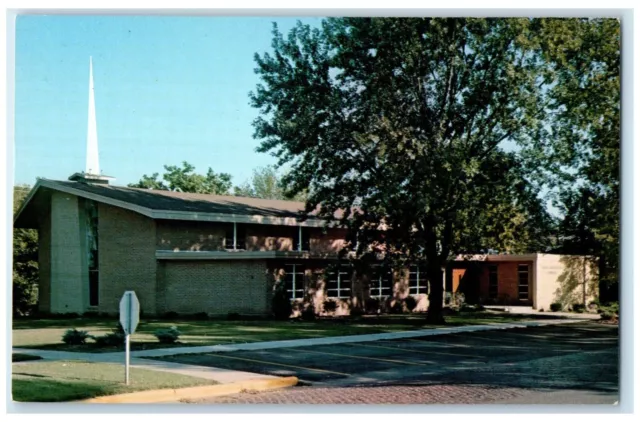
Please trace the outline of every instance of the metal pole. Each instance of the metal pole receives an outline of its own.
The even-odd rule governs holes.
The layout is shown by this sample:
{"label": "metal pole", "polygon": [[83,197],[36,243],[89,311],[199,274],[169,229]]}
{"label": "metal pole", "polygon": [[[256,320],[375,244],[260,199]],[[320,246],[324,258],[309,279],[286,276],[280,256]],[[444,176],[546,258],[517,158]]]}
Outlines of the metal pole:
{"label": "metal pole", "polygon": [[125,341],[125,381],[126,385],[129,385],[130,379],[129,375],[130,357],[130,343],[131,321],[131,305],[132,307],[131,295],[128,295],[128,314],[127,327]]}

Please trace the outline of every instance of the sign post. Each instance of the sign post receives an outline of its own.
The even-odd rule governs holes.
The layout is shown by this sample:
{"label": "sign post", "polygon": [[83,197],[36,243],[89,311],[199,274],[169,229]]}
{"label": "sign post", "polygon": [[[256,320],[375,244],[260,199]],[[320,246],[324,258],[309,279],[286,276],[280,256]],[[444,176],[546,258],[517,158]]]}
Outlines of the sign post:
{"label": "sign post", "polygon": [[125,381],[126,385],[129,385],[130,347],[130,335],[134,333],[139,321],[139,312],[140,308],[138,299],[134,291],[126,291],[123,296],[120,302],[120,323],[122,326],[125,333]]}

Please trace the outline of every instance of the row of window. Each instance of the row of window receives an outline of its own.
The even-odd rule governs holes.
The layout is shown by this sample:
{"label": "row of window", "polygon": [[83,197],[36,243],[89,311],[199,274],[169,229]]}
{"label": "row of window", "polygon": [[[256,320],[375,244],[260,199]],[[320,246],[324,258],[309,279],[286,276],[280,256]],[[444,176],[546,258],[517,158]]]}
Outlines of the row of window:
{"label": "row of window", "polygon": [[[334,298],[349,298],[351,293],[353,269],[347,265],[341,265],[340,267],[329,270],[327,274],[326,291],[327,297]],[[303,297],[304,293],[304,284],[305,266],[301,264],[286,264],[284,282],[290,299],[298,299]],[[393,279],[391,270],[377,268],[377,273],[370,282],[370,296],[380,298],[390,296],[393,292]],[[412,266],[409,271],[409,294],[427,294],[428,290],[426,276],[426,271],[420,267]]]}
{"label": "row of window", "polygon": [[[525,264],[518,264],[518,300],[529,300],[529,265]],[[489,268],[489,297],[494,299],[498,297],[498,274],[497,265],[491,265]]]}
{"label": "row of window", "polygon": [[[242,250],[246,249],[246,229],[244,225],[240,224],[233,224],[232,226],[228,227],[225,233],[224,248],[231,250]],[[294,237],[294,250],[299,251],[310,251],[310,236],[308,228],[299,226]]]}

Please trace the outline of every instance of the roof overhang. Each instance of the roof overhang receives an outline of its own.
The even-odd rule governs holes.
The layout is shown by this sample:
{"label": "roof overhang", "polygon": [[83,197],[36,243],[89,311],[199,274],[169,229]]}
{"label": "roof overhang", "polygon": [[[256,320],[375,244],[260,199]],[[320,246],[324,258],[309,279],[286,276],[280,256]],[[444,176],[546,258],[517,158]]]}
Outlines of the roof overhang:
{"label": "roof overhang", "polygon": [[300,221],[295,217],[284,217],[238,214],[196,212],[186,211],[162,210],[153,209],[122,201],[94,193],[61,185],[45,179],[39,179],[14,217],[14,227],[35,227],[33,221],[21,223],[21,216],[28,207],[32,200],[43,188],[63,192],[120,208],[129,210],[153,219],[164,219],[171,220],[217,222],[292,226],[315,227],[325,227],[325,221],[317,218],[310,218],[304,221]]}
{"label": "roof overhang", "polygon": [[454,261],[458,262],[461,261],[486,262],[495,262],[518,261],[535,261],[538,255],[534,253],[532,254],[518,254],[514,255],[510,254],[463,254],[457,255]]}
{"label": "roof overhang", "polygon": [[280,258],[297,259],[338,259],[338,254],[334,253],[325,253],[323,254],[300,251],[184,251],[158,250],[155,254],[156,259],[161,260],[236,260],[259,259],[276,259]]}

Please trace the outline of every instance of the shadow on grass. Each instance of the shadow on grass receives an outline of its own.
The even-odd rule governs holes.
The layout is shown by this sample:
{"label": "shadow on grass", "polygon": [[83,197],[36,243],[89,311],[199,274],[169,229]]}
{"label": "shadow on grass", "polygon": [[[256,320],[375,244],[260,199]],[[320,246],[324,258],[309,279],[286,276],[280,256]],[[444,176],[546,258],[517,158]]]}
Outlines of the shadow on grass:
{"label": "shadow on grass", "polygon": [[83,382],[62,382],[49,379],[35,378],[14,378],[12,381],[12,396],[14,401],[23,402],[64,402],[85,399],[114,393],[114,387],[99,385]]}

